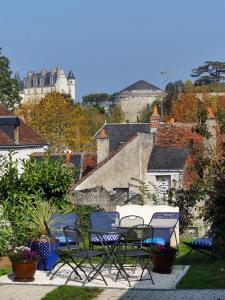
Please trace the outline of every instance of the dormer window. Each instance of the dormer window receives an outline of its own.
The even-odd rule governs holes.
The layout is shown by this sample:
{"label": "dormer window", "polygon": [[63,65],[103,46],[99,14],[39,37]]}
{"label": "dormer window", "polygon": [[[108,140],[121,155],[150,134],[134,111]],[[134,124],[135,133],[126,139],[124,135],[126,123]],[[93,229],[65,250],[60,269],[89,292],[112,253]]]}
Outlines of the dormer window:
{"label": "dormer window", "polygon": [[33,80],[33,86],[37,86],[38,85],[38,81],[37,77],[34,77]]}
{"label": "dormer window", "polygon": [[50,77],[50,85],[53,85],[54,84],[54,80],[53,77]]}
{"label": "dormer window", "polygon": [[26,86],[29,87],[31,86],[31,80],[30,79],[26,79]]}
{"label": "dormer window", "polygon": [[43,86],[44,84],[44,78],[42,76],[40,79],[40,86]]}

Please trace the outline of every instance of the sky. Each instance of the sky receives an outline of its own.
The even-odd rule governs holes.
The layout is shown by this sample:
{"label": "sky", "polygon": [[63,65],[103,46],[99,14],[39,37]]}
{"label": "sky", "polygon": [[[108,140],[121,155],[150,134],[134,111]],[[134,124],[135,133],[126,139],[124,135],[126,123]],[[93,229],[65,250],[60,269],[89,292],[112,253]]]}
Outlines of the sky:
{"label": "sky", "polygon": [[[145,80],[159,87],[165,87],[166,83],[177,80],[186,80],[190,78],[191,69],[200,65],[209,60],[216,60],[225,61],[225,0],[217,0],[114,0],[40,0],[36,1],[26,0],[0,0],[1,4],[0,15],[0,46],[4,55],[10,59],[12,72],[18,70],[22,78],[28,70],[38,71],[42,68],[49,68],[61,65],[67,72],[71,69],[76,77],[77,100],[81,101],[83,95],[100,92],[114,93],[139,80]],[[167,77],[162,79],[160,73],[164,71],[168,73]]]}

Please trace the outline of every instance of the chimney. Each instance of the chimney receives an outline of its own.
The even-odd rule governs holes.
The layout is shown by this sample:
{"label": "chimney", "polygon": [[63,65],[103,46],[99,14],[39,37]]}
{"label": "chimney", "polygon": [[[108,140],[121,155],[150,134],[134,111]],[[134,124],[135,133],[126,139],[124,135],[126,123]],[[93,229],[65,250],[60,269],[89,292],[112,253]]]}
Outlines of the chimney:
{"label": "chimney", "polygon": [[18,125],[14,127],[14,140],[15,144],[19,144],[19,126]]}
{"label": "chimney", "polygon": [[216,128],[217,124],[216,121],[215,116],[211,107],[207,107],[207,111],[208,117],[206,123],[208,129],[210,134],[210,136],[209,138],[205,140],[205,145],[209,148],[213,150],[216,150],[216,145],[217,143],[216,138],[217,140],[216,133]]}
{"label": "chimney", "polygon": [[97,164],[98,164],[102,161],[109,156],[109,139],[106,132],[104,128],[102,128],[99,132],[99,133],[96,138],[97,140]]}
{"label": "chimney", "polygon": [[158,109],[156,104],[153,109],[153,112],[150,118],[150,128],[151,132],[156,132],[158,128],[159,123],[161,118],[158,112]]}
{"label": "chimney", "polygon": [[72,151],[67,147],[64,151],[64,152],[66,156],[66,162],[69,166],[70,163],[70,160]]}

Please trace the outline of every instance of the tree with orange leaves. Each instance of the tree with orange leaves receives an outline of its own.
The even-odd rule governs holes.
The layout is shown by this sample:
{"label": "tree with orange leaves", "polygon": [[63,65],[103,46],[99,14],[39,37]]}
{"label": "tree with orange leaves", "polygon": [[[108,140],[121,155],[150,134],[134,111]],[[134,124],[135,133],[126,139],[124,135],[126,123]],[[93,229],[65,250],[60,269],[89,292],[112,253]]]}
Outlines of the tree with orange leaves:
{"label": "tree with orange leaves", "polygon": [[18,113],[28,124],[30,126],[51,143],[54,151],[60,151],[67,146],[75,150],[80,150],[86,147],[91,142],[91,138],[96,131],[104,122],[104,116],[93,107],[86,107],[79,104],[75,104],[69,97],[58,92],[51,92],[39,101],[33,102],[34,101],[29,101],[21,105],[18,111]]}

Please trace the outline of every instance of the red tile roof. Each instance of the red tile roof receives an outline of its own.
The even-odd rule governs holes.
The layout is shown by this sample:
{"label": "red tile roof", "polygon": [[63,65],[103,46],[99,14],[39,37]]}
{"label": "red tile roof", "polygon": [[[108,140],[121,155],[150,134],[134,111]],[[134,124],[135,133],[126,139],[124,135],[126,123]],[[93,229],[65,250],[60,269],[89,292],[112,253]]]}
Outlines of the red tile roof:
{"label": "red tile roof", "polygon": [[188,147],[189,144],[191,140],[196,141],[203,142],[203,137],[197,134],[192,131],[193,124],[177,123],[162,123],[164,124],[160,124],[158,130],[156,140],[156,145],[160,146],[183,147]]}
{"label": "red tile roof", "polygon": [[[20,146],[27,145],[46,145],[48,144],[46,140],[45,140],[39,135],[30,127],[24,122],[20,119],[19,132],[19,144]],[[14,140],[7,135],[4,131],[0,129],[0,145],[5,145],[3,146],[12,145],[17,145]],[[4,106],[0,104],[0,116],[13,116],[15,115]]]}

